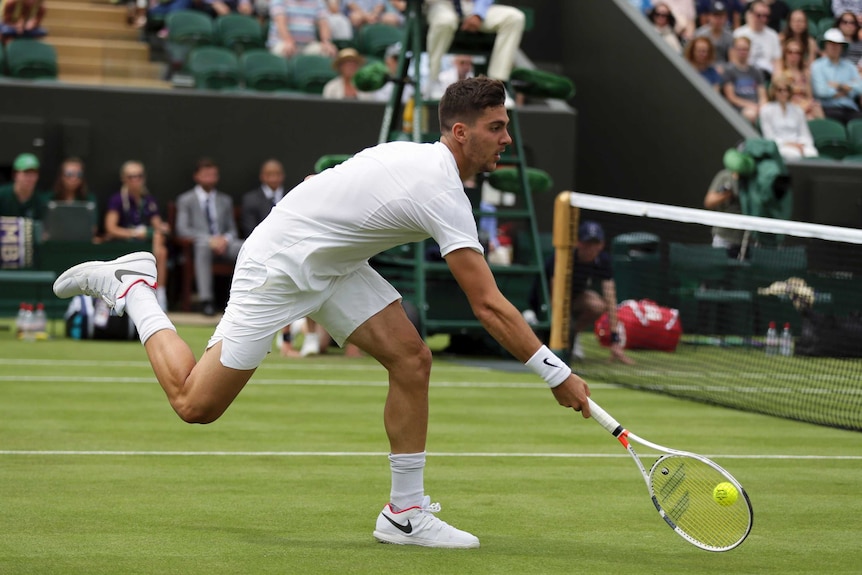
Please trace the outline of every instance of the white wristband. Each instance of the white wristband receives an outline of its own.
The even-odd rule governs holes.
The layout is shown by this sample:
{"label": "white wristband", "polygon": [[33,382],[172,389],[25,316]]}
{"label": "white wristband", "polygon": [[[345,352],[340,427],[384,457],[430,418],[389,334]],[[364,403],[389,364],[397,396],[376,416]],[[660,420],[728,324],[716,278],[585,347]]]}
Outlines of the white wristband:
{"label": "white wristband", "polygon": [[559,358],[544,345],[524,364],[546,381],[549,387],[553,388],[563,383],[572,373],[571,369]]}

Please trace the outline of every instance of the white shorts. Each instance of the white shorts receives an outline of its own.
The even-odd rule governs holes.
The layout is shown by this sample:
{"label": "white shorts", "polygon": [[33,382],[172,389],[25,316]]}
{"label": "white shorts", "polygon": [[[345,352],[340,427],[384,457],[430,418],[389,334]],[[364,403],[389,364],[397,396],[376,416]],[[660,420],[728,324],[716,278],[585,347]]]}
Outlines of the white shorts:
{"label": "white shorts", "polygon": [[228,304],[224,314],[206,348],[222,341],[220,361],[226,367],[242,370],[256,369],[270,351],[274,334],[286,326],[304,317],[310,317],[323,326],[340,347],[357,327],[391,303],[402,298],[397,290],[366,263],[347,275],[335,276],[321,289],[313,291],[299,289],[289,275],[280,270],[242,257],[242,263],[235,271]]}

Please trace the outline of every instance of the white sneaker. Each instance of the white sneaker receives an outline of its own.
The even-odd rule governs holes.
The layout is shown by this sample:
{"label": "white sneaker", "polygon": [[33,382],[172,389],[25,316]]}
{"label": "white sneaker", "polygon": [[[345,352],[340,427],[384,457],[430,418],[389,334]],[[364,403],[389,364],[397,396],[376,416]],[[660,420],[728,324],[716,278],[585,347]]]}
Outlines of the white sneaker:
{"label": "white sneaker", "polygon": [[316,355],[320,354],[320,342],[318,334],[313,332],[310,332],[305,334],[302,346],[300,352],[301,356],[306,357],[312,355]]}
{"label": "white sneaker", "polygon": [[473,535],[455,528],[433,515],[442,509],[439,503],[430,504],[430,496],[425,496],[421,506],[416,506],[396,512],[392,510],[391,503],[385,506],[378,517],[373,535],[379,542],[403,545],[413,545],[442,548],[478,548],[480,544],[479,539]]}
{"label": "white sneaker", "polygon": [[575,335],[574,342],[572,350],[572,356],[582,362],[585,358],[585,353],[581,344],[580,339],[580,335],[579,333]]}
{"label": "white sneaker", "polygon": [[135,252],[110,261],[92,261],[79,264],[69,269],[59,276],[53,286],[54,293],[61,298],[68,298],[78,295],[98,296],[108,304],[119,316],[123,315],[126,301],[125,297],[130,288],[141,281],[155,290],[157,277],[155,258],[151,252]]}

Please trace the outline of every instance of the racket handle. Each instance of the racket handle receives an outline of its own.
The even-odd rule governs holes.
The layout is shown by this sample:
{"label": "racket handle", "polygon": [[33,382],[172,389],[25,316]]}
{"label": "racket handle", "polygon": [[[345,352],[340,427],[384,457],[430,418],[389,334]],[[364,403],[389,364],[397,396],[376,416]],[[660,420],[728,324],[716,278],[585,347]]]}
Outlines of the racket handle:
{"label": "racket handle", "polygon": [[588,398],[591,417],[611,434],[617,437],[624,429],[612,416],[591,399]]}

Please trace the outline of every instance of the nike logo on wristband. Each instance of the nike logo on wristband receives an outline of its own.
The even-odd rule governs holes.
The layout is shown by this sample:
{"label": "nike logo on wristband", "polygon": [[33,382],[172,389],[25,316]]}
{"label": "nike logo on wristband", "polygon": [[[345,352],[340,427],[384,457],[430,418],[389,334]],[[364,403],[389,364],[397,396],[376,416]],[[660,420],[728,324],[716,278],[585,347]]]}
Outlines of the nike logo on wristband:
{"label": "nike logo on wristband", "polygon": [[383,517],[388,521],[395,527],[404,533],[408,534],[412,533],[413,528],[411,522],[408,520],[406,525],[402,525],[396,522],[383,512]]}
{"label": "nike logo on wristband", "polygon": [[550,358],[544,358],[543,361],[544,364],[550,367],[551,367],[559,369],[561,367],[558,365],[556,365],[550,362],[549,359]]}

